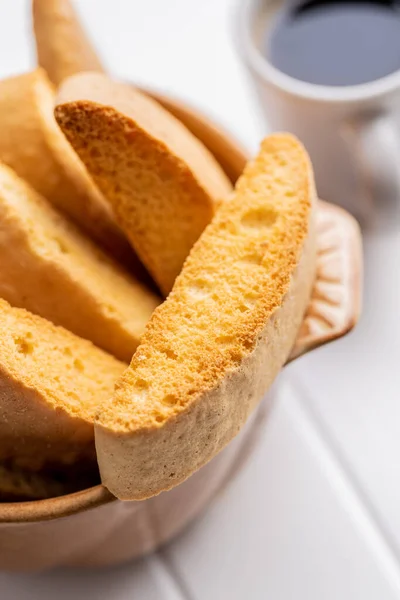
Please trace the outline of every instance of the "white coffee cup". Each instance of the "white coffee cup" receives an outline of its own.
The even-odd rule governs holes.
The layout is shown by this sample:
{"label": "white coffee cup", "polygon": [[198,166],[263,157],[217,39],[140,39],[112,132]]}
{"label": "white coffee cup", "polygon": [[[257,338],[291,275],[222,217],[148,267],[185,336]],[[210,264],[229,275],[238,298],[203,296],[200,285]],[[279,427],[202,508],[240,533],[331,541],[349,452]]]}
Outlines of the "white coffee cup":
{"label": "white coffee cup", "polygon": [[379,216],[399,219],[400,201],[400,71],[369,83],[351,86],[331,86],[315,85],[298,80],[279,71],[268,60],[262,50],[277,11],[281,9],[283,4],[281,0],[238,0],[235,36],[239,43],[239,49],[253,81],[269,129],[290,131],[299,137],[306,147],[311,157],[315,172],[318,192],[320,197],[343,206],[351,211],[362,220],[372,222]]}

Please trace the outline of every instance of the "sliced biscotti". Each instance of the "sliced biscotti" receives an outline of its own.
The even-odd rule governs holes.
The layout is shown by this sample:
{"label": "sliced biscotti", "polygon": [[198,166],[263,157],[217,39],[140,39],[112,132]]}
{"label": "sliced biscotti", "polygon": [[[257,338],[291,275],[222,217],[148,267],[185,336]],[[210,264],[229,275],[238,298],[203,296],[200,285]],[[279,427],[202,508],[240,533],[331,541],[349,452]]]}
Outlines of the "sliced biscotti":
{"label": "sliced biscotti", "polygon": [[95,240],[117,258],[129,264],[135,261],[135,257],[125,237],[115,222],[112,212],[89,176],[83,165],[64,137],[54,118],[53,111],[55,91],[43,70],[39,69],[32,72],[0,81],[0,160],[12,168],[55,206],[69,216]]}
{"label": "sliced biscotti", "polygon": [[57,86],[66,78],[82,71],[103,71],[101,63],[94,49],[92,44],[83,28],[73,7],[69,0],[32,0],[32,6],[33,24],[39,65],[45,69],[52,82]]}
{"label": "sliced biscotti", "polygon": [[167,300],[155,311],[130,365],[118,383],[113,398],[101,407],[95,428],[96,448],[103,483],[118,497],[124,499],[146,498],[178,484],[209,460],[236,435],[283,365],[293,345],[309,299],[315,272],[315,239],[313,223],[315,200],[313,176],[307,153],[294,137],[282,134],[266,138],[257,157],[246,168],[230,201],[223,204],[192,250]]}
{"label": "sliced biscotti", "polygon": [[22,468],[38,469],[47,464],[63,463],[68,464],[81,460],[94,459],[93,420],[100,404],[112,394],[115,381],[123,372],[125,365],[89,342],[78,337],[68,331],[22,309],[12,307],[0,298],[0,462],[17,464]]}
{"label": "sliced biscotti", "polygon": [[231,184],[214,158],[198,139],[194,137],[184,125],[153,100],[129,86],[114,82],[105,76],[87,73],[75,76],[65,81],[59,92],[55,114],[61,128],[114,210],[119,223],[143,262],[164,294],[168,294],[192,246],[213,216],[219,201],[231,191]]}
{"label": "sliced biscotti", "polygon": [[129,362],[138,344],[147,322],[160,299],[113,261],[64,217],[58,213],[40,196],[8,167],[0,163],[0,296],[15,306],[27,309],[52,321],[91,341],[118,358]]}

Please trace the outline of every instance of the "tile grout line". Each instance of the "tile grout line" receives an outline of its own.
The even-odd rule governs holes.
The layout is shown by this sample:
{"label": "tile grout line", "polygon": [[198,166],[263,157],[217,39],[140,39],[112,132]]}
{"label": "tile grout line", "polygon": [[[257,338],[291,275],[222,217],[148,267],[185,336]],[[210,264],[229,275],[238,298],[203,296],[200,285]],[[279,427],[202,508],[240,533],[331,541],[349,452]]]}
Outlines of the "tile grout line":
{"label": "tile grout line", "polygon": [[196,600],[191,591],[184,578],[171,559],[168,552],[168,546],[164,546],[155,552],[152,557],[164,571],[173,583],[174,591],[176,594],[177,599],[188,600]]}
{"label": "tile grout line", "polygon": [[292,389],[294,397],[298,400],[298,410],[307,430],[307,441],[311,444],[318,447],[319,458],[324,460],[324,465],[329,471],[329,482],[335,486],[341,500],[358,525],[366,538],[371,549],[377,557],[393,583],[400,599],[400,552],[394,539],[387,527],[383,522],[360,482],[354,470],[349,463],[339,445],[313,406],[312,395],[307,385],[298,374],[294,375],[292,373],[285,379]]}

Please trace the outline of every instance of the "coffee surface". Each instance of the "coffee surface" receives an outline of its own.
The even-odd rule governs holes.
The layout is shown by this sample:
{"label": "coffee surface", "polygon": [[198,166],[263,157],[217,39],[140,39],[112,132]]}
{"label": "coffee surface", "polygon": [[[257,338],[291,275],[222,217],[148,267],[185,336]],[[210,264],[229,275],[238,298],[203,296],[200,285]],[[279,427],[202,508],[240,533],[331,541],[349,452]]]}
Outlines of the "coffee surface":
{"label": "coffee surface", "polygon": [[300,4],[289,4],[278,14],[266,40],[264,50],[269,61],[279,70],[295,78],[314,84],[337,86],[355,85],[370,82],[390,74],[400,69],[400,2],[380,1],[367,1],[353,2],[316,0]]}

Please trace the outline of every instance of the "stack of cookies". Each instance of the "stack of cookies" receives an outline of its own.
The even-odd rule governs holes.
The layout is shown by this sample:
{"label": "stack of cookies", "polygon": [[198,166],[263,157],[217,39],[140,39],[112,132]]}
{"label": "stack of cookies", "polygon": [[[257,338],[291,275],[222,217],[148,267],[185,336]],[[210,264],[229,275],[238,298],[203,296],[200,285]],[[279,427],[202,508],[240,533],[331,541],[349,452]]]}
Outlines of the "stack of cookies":
{"label": "stack of cookies", "polygon": [[282,367],[293,345],[309,299],[315,271],[315,188],[309,159],[299,142],[285,133],[265,138],[257,157],[249,163],[234,188],[211,152],[178,120],[147,94],[106,75],[68,0],[33,0],[33,17],[39,67],[35,71],[0,81],[0,326],[0,501],[23,501],[66,494],[102,482],[120,499],[145,499],[179,484],[219,452],[235,436]]}

